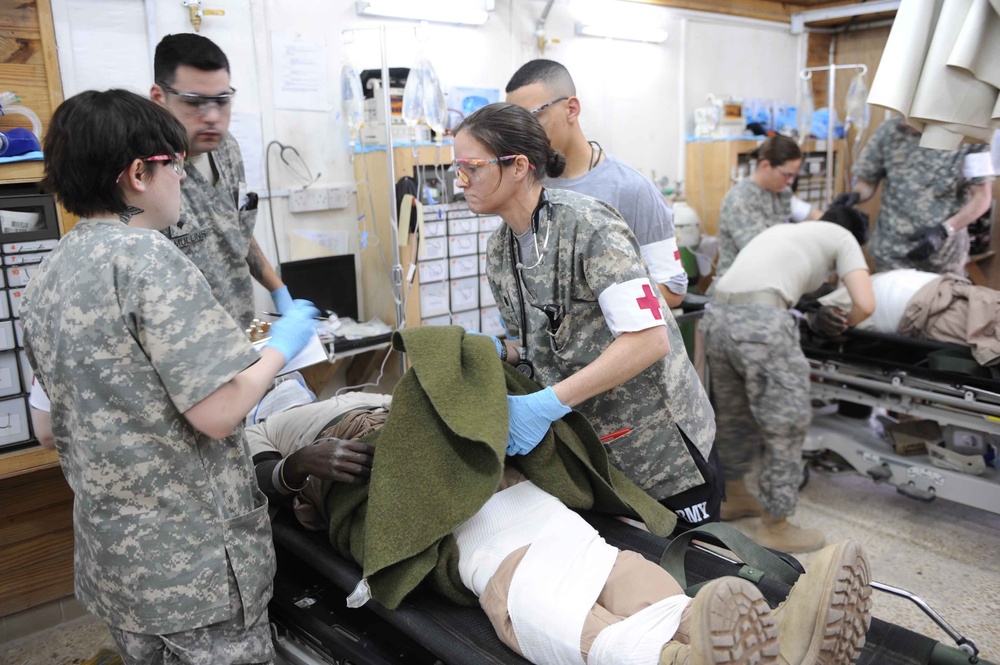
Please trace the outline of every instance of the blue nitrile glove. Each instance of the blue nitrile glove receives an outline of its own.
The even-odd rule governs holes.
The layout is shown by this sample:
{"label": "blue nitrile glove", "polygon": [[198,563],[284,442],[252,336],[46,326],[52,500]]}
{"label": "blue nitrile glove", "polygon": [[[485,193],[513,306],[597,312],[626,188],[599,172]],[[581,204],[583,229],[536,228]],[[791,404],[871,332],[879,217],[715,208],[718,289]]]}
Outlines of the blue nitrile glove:
{"label": "blue nitrile glove", "polygon": [[270,333],[271,337],[265,347],[270,347],[280,352],[285,357],[286,363],[297,355],[307,345],[315,331],[315,318],[321,313],[309,300],[294,300],[280,318],[271,324]]}
{"label": "blue nitrile glove", "polygon": [[491,338],[495,345],[498,356],[502,358],[504,354],[503,353],[503,344],[496,336],[488,335],[484,333],[477,331],[470,331],[470,334],[480,335],[483,336],[487,336]]}
{"label": "blue nitrile glove", "polygon": [[909,239],[918,243],[906,254],[906,258],[913,260],[925,260],[938,251],[943,246],[949,235],[949,228],[945,226],[946,222],[921,231],[911,236]]}
{"label": "blue nitrile glove", "polygon": [[292,307],[293,301],[287,286],[283,286],[271,292],[271,296],[276,309],[279,314],[283,315]]}
{"label": "blue nitrile glove", "polygon": [[540,391],[527,395],[507,397],[509,410],[509,431],[506,455],[528,454],[541,441],[553,422],[571,412],[570,408],[562,404],[550,386]]}

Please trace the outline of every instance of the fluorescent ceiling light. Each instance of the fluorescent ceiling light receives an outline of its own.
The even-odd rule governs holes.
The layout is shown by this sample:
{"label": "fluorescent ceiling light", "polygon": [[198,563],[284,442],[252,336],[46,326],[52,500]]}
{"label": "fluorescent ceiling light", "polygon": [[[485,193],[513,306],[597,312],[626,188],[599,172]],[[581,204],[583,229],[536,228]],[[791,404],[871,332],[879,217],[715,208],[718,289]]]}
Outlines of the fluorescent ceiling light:
{"label": "fluorescent ceiling light", "polygon": [[585,36],[602,37],[645,42],[662,43],[667,39],[668,35],[667,31],[659,28],[651,28],[638,25],[601,25],[576,23],[576,34]]}
{"label": "fluorescent ceiling light", "polygon": [[489,14],[488,10],[493,8],[493,0],[482,0],[478,2],[467,0],[356,0],[356,11],[358,15],[383,17],[464,25],[482,25],[488,20]]}

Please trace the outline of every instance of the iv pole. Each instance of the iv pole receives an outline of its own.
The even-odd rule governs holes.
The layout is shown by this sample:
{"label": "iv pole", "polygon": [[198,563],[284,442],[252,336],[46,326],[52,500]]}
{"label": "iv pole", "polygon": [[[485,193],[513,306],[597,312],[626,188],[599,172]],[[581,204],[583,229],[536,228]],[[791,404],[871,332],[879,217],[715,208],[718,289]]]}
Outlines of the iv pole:
{"label": "iv pole", "polygon": [[[391,282],[393,299],[395,306],[396,328],[398,330],[405,317],[403,298],[403,273],[400,256],[398,236],[398,213],[394,179],[395,169],[392,135],[390,83],[387,50],[386,25],[381,23],[378,27],[380,41],[382,102],[385,113],[386,174],[388,187],[389,213],[392,253]],[[405,353],[400,353],[400,375],[406,371]],[[359,30],[355,28],[348,31],[352,32]]]}
{"label": "iv pole", "polygon": [[798,73],[803,80],[810,80],[814,71],[828,71],[828,102],[827,107],[829,111],[826,146],[826,168],[824,192],[825,204],[828,205],[833,199],[833,175],[834,171],[833,154],[835,107],[836,70],[847,69],[859,69],[864,76],[868,70],[867,65],[859,63],[838,65],[834,63],[834,53],[836,38],[832,36],[829,49],[828,65],[804,68]]}

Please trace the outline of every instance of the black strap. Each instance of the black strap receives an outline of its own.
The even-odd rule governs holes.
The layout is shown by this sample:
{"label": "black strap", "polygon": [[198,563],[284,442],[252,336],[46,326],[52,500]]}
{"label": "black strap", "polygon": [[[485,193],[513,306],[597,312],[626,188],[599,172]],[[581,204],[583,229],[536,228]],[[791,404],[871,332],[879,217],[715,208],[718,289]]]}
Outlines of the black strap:
{"label": "black strap", "polygon": [[688,595],[693,597],[704,583],[688,587],[685,569],[685,557],[689,544],[699,535],[708,535],[721,542],[731,551],[744,562],[739,575],[757,584],[764,575],[782,582],[790,587],[794,585],[800,574],[790,565],[731,526],[721,523],[710,523],[689,530],[674,537],[664,552],[660,562],[661,567],[671,574]]}

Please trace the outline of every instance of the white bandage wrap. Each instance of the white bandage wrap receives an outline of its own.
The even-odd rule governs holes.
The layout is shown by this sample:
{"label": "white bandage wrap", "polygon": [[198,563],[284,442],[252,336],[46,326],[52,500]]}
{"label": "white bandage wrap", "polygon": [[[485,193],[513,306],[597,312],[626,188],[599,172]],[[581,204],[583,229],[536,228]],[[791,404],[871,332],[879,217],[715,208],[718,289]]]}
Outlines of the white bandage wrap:
{"label": "white bandage wrap", "polygon": [[682,594],[666,598],[602,630],[595,640],[588,654],[587,665],[658,665],[663,646],[673,638],[680,624],[684,609],[689,605],[692,599]]}
{"label": "white bandage wrap", "polygon": [[813,207],[812,205],[794,195],[791,200],[791,221],[798,223],[807,219]]}
{"label": "white bandage wrap", "polygon": [[640,253],[648,268],[650,275],[655,283],[666,284],[677,275],[685,272],[681,261],[679,249],[675,238],[671,237],[666,239],[641,246]]}
{"label": "white bandage wrap", "polygon": [[991,177],[995,175],[993,164],[993,159],[990,152],[979,152],[969,154],[964,157],[962,170],[964,178],[969,179],[983,177]]}
{"label": "white bandage wrap", "polygon": [[658,326],[665,326],[657,289],[646,278],[637,278],[626,282],[612,285],[604,290],[598,297],[598,301],[610,330],[615,338],[626,332],[635,332]]}
{"label": "white bandage wrap", "polygon": [[478,597],[482,595],[490,579],[496,572],[505,558],[518,549],[532,543],[553,514],[560,511],[571,512],[563,503],[529,481],[524,481],[494,494],[473,517],[461,525],[454,531],[459,551],[459,572],[462,583]]}
{"label": "white bandage wrap", "polygon": [[606,543],[594,529],[575,513],[561,511],[551,517],[527,552],[514,573],[508,595],[508,610],[517,642],[526,658],[532,662],[547,665],[584,665],[580,644],[584,623],[603,588],[617,559],[618,550]]}

